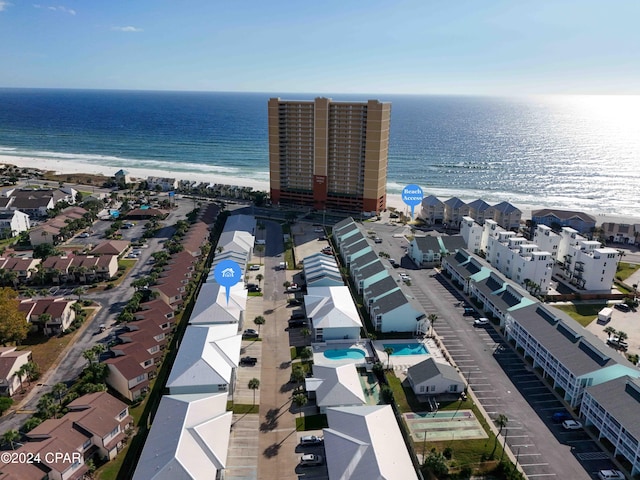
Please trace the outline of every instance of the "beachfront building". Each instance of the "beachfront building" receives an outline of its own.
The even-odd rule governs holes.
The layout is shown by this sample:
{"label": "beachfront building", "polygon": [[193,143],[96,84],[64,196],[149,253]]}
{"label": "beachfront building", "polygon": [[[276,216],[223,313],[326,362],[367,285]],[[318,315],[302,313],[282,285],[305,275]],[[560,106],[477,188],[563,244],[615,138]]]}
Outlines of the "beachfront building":
{"label": "beachfront building", "polygon": [[508,202],[504,201],[492,206],[493,215],[493,219],[498,225],[507,230],[511,230],[518,231],[520,227],[522,213],[519,209]]}
{"label": "beachfront building", "polygon": [[582,401],[585,389],[620,377],[629,376],[635,378],[640,377],[640,370],[565,313],[551,307],[539,303],[535,303],[506,313],[504,325],[506,338],[512,342],[542,375],[573,409],[578,407]]}
{"label": "beachfront building", "polygon": [[342,340],[346,339],[359,340],[362,323],[348,287],[343,286],[335,287],[308,287],[308,294],[304,296],[305,309],[312,331],[312,338],[314,342],[323,342],[329,340]]}
{"label": "beachfront building", "polygon": [[569,227],[576,230],[581,233],[590,233],[595,229],[596,221],[594,217],[583,212],[554,209],[541,209],[532,211],[532,216],[531,220],[536,224],[542,224],[554,228]]}
{"label": "beachfront building", "polygon": [[176,178],[162,177],[149,176],[146,180],[148,190],[165,191],[172,191],[176,190],[178,186],[178,182]]}
{"label": "beachfront building", "polygon": [[407,371],[407,378],[412,389],[416,395],[427,395],[458,394],[462,393],[466,387],[466,382],[459,372],[449,364],[436,361],[431,357],[410,367]]}
{"label": "beachfront building", "polygon": [[326,458],[329,478],[338,480],[359,479],[390,479],[417,480],[417,476],[394,414],[390,405],[377,405],[375,406],[365,406],[333,407],[327,409],[328,428],[323,429]]}
{"label": "beachfront building", "polygon": [[421,204],[422,210],[419,216],[425,220],[428,225],[440,225],[443,223],[445,216],[445,206],[443,202],[433,195],[429,195],[423,199]]}
{"label": "beachfront building", "polygon": [[629,224],[610,222],[605,222],[601,225],[600,230],[601,234],[605,241],[614,243],[618,243],[630,245],[639,244],[640,242],[640,224]]}
{"label": "beachfront building", "polygon": [[609,292],[615,275],[620,257],[616,249],[602,246],[600,242],[587,240],[578,234],[577,230],[567,227],[563,227],[560,233],[560,241],[557,251],[557,266],[554,273],[558,278],[580,290],[584,290],[596,292]]}
{"label": "beachfront building", "polygon": [[271,98],[268,104],[270,178],[270,194],[273,204],[288,203],[306,205],[319,210],[332,209],[360,212],[379,212],[386,208],[386,188],[391,104],[372,99],[367,102],[338,102],[328,98],[317,98],[312,101],[296,101]]}
{"label": "beachfront building", "polygon": [[19,233],[24,232],[30,229],[30,221],[28,215],[18,210],[6,210],[4,211],[0,210],[0,238],[2,239],[11,238],[17,236]]}
{"label": "beachfront building", "polygon": [[114,178],[117,184],[125,184],[132,183],[132,179],[129,171],[123,169],[119,169],[114,175]]}
{"label": "beachfront building", "polygon": [[631,475],[636,476],[640,471],[640,424],[638,420],[638,413],[640,409],[640,379],[627,376],[614,379],[586,389],[579,414],[584,420],[585,425],[597,429],[598,438],[608,440],[612,446],[616,457],[622,456],[631,466]]}
{"label": "beachfront building", "polygon": [[204,479],[223,480],[227,461],[233,412],[226,410],[227,393],[218,394],[164,395],[160,401],[156,415],[133,476],[134,480]]}
{"label": "beachfront building", "polygon": [[497,222],[489,219],[481,226],[468,217],[464,217],[461,223],[461,237],[467,241],[466,249],[475,253],[483,251],[487,262],[496,270],[528,289],[535,289],[537,293],[546,293],[550,285],[554,262],[552,254],[547,251],[541,250],[538,246],[512,231],[506,230],[499,226]]}
{"label": "beachfront building", "polygon": [[452,228],[458,228],[463,217],[468,215],[469,209],[465,202],[456,197],[452,197],[444,202],[444,218],[443,223]]}

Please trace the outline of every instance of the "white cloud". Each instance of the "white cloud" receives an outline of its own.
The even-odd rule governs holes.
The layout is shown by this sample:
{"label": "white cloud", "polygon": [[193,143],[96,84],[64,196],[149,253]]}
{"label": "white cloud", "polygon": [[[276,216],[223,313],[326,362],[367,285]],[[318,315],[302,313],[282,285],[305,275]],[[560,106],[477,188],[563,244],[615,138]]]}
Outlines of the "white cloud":
{"label": "white cloud", "polygon": [[144,30],[142,29],[137,27],[131,26],[114,26],[116,27],[112,27],[112,30],[124,32],[141,32]]}
{"label": "white cloud", "polygon": [[77,12],[73,9],[68,8],[64,6],[46,6],[39,4],[33,4],[34,8],[42,9],[46,9],[52,11],[57,11],[69,14],[70,15],[75,16]]}
{"label": "white cloud", "polygon": [[6,8],[12,5],[10,2],[2,0],[0,0],[0,12],[6,10]]}

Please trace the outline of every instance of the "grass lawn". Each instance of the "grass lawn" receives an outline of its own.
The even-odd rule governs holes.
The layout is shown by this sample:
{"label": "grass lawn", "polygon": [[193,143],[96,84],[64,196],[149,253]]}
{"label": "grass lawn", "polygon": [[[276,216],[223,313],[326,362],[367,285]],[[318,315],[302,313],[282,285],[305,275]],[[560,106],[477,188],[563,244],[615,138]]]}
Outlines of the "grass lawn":
{"label": "grass lawn", "polygon": [[602,303],[596,304],[579,304],[553,306],[556,308],[566,313],[578,322],[585,327],[596,319],[599,311],[607,306],[606,302]]}
{"label": "grass lawn", "polygon": [[327,415],[318,414],[316,415],[304,416],[296,418],[296,430],[299,431],[318,430],[324,428],[328,428]]}
{"label": "grass lawn", "polygon": [[230,400],[227,404],[227,410],[232,410],[236,414],[259,414],[259,405],[239,404],[233,404],[232,406]]}
{"label": "grass lawn", "polygon": [[637,271],[640,267],[640,265],[620,262],[617,269],[615,276],[622,281],[624,281],[630,276]]}

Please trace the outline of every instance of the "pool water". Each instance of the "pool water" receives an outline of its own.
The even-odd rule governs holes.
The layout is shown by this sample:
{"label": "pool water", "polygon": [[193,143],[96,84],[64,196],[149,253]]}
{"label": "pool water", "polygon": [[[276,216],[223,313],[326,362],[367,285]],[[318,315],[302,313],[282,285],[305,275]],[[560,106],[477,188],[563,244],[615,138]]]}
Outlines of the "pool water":
{"label": "pool water", "polygon": [[347,349],[332,349],[324,351],[324,356],[329,359],[335,360],[352,359],[361,359],[365,357],[365,354],[362,350],[346,348]]}
{"label": "pool water", "polygon": [[415,343],[397,344],[383,344],[384,349],[388,348],[392,348],[393,352],[391,356],[421,355],[424,355],[429,353],[426,347],[421,343],[413,342]]}

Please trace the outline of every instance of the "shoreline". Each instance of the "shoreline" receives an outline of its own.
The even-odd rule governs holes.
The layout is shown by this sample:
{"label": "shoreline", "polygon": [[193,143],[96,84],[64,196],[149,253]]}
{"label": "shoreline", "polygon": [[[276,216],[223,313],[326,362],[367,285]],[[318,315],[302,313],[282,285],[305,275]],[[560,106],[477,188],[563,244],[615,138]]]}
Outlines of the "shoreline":
{"label": "shoreline", "polygon": [[[52,171],[58,174],[93,174],[111,177],[120,168],[108,165],[97,165],[88,162],[68,161],[56,159],[47,159],[22,156],[0,155],[0,164],[11,164],[21,168],[34,168],[44,171]],[[150,176],[165,177],[174,177],[180,180],[186,180],[214,184],[237,185],[265,191],[269,191],[269,182],[243,177],[206,173],[184,172],[161,169],[146,169],[121,167],[130,173],[133,178],[145,179]],[[611,222],[631,224],[640,223],[640,216],[605,213],[583,209],[582,211],[595,217],[597,227],[604,222]],[[401,201],[401,194],[387,193],[387,206],[395,208],[400,211],[410,213],[409,207]],[[523,220],[530,219],[532,210],[553,207],[519,203],[517,202],[510,202],[521,210]],[[468,202],[476,200],[460,196],[461,200]],[[442,198],[449,198],[456,195],[452,194]],[[560,207],[554,207],[560,209],[566,210]]]}

